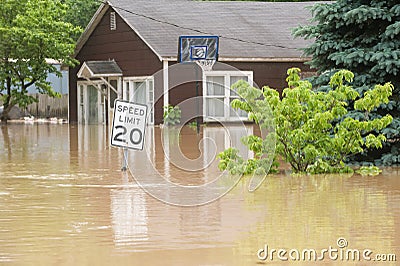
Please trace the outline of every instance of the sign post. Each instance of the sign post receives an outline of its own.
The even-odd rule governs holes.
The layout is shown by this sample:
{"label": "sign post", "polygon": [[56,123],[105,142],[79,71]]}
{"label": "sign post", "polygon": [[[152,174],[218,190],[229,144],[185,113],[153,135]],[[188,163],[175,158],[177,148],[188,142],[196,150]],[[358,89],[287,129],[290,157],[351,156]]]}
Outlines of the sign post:
{"label": "sign post", "polygon": [[115,100],[114,105],[114,113],[112,130],[111,139],[111,146],[122,147],[123,149],[124,156],[122,164],[122,171],[125,171],[127,168],[127,158],[128,154],[127,149],[142,150],[144,145],[145,132],[147,112],[147,106],[145,105],[130,102],[119,100]]}

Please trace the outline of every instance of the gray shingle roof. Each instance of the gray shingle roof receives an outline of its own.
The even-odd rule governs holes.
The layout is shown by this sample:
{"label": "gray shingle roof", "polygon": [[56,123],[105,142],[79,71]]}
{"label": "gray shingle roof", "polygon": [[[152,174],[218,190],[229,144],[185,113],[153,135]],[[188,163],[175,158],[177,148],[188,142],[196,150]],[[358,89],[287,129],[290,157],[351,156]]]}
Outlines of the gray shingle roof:
{"label": "gray shingle roof", "polygon": [[311,17],[311,13],[307,6],[312,6],[314,2],[247,2],[235,1],[229,2],[177,0],[110,0],[109,2],[115,10],[144,40],[161,58],[177,57],[178,37],[182,35],[220,35],[220,45],[219,52],[220,58],[245,58],[250,59],[283,58],[300,58],[303,54],[299,49],[307,46],[310,42],[299,38],[294,39],[290,30],[299,25],[308,24]]}
{"label": "gray shingle roof", "polygon": [[96,77],[113,76],[120,76],[122,75],[122,71],[118,65],[114,60],[108,60],[106,61],[85,61],[78,72],[78,77],[83,77],[92,78]]}
{"label": "gray shingle roof", "polygon": [[111,60],[107,61],[87,61],[86,64],[95,75],[100,74],[122,74],[122,71],[115,61]]}

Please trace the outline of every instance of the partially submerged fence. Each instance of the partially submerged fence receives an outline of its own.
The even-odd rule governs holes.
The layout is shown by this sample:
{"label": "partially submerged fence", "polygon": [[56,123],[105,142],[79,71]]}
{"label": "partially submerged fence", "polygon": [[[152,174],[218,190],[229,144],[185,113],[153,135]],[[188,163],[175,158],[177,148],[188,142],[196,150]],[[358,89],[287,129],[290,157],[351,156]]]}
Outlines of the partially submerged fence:
{"label": "partially submerged fence", "polygon": [[27,107],[27,111],[33,116],[37,118],[47,118],[54,117],[66,119],[68,118],[68,94],[61,95],[61,98],[53,98],[43,94],[36,94],[32,95],[39,101],[32,104]]}

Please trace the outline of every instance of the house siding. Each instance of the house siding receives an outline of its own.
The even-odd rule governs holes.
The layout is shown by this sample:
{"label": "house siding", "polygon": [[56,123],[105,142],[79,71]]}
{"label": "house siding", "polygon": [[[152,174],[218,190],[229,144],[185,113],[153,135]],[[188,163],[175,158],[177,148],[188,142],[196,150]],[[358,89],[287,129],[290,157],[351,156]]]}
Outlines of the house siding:
{"label": "house siding", "polygon": [[[123,20],[117,13],[116,16],[116,30],[110,30],[110,12],[113,11],[109,8],[101,20],[75,58],[80,62],[80,65],[70,69],[69,75],[70,81],[69,85],[70,91],[69,103],[70,109],[70,122],[75,124],[78,120],[77,111],[77,74],[81,66],[84,61],[101,60],[115,60],[123,72],[123,77],[150,76],[162,68],[162,63],[157,56],[146,44]],[[162,104],[163,100],[161,96],[159,101],[155,103],[155,123],[160,123],[162,120]],[[162,93],[162,81],[155,80],[155,98]]]}
{"label": "house siding", "polygon": [[287,86],[286,80],[287,74],[287,69],[294,67],[300,68],[302,71],[306,72],[310,71],[309,66],[301,62],[255,62],[251,63],[233,62],[228,62],[226,63],[242,71],[253,71],[253,76],[254,86],[258,86],[260,89],[264,86],[268,86],[277,90],[280,92]]}

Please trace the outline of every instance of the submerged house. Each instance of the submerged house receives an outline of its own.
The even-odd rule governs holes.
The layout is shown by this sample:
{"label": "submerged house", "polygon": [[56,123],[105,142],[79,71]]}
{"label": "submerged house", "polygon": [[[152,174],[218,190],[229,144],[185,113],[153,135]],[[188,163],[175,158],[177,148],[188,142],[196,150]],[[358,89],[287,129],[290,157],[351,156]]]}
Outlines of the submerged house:
{"label": "submerged house", "polygon": [[[310,42],[302,39],[294,39],[290,33],[295,26],[307,24],[311,17],[311,13],[306,7],[314,4],[309,2],[241,2],[173,0],[150,1],[144,0],[110,0],[101,5],[77,43],[75,57],[82,63],[69,71],[69,118],[71,123],[108,123],[113,112],[113,103],[116,98],[128,100],[135,94],[135,101],[149,106],[151,113],[148,124],[161,124],[163,119],[163,106],[170,104],[175,105],[197,94],[205,99],[198,110],[182,110],[182,116],[195,112],[199,112],[204,121],[208,121],[208,117],[215,116],[224,121],[231,121],[229,105],[221,105],[221,102],[229,103],[232,97],[230,91],[207,85],[208,81],[216,82],[227,88],[238,79],[244,79],[260,86],[268,85],[281,90],[285,86],[286,70],[291,67],[300,67],[304,72],[309,69],[304,63],[310,59],[302,56],[301,48],[306,47]],[[219,62],[229,65],[231,68],[218,67],[201,75],[202,82],[197,90],[194,83],[174,85],[171,67],[177,64],[178,50],[178,38],[183,35],[219,35]]]}

